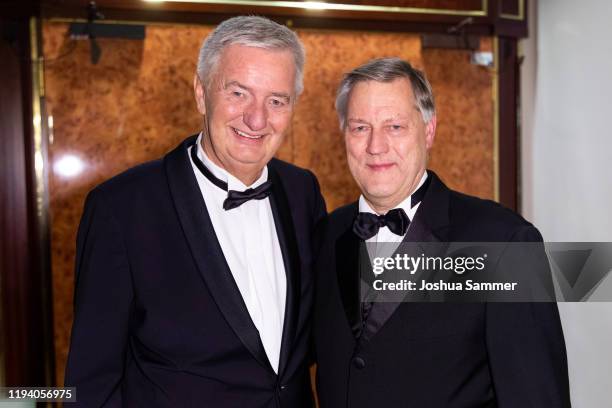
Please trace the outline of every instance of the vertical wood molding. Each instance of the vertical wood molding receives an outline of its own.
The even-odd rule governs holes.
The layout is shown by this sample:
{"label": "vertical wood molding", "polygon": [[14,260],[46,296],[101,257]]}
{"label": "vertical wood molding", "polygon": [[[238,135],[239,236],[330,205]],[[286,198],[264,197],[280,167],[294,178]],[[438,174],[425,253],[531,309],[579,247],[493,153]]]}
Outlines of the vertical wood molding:
{"label": "vertical wood molding", "polygon": [[497,77],[498,101],[498,131],[499,139],[498,158],[499,180],[499,202],[510,209],[518,210],[518,198],[517,194],[518,188],[518,108],[517,99],[519,87],[518,46],[516,38],[499,37],[497,41],[498,47],[498,73]]}
{"label": "vertical wood molding", "polygon": [[31,134],[25,117],[31,116],[28,109],[29,75],[22,61],[29,59],[29,34],[27,20],[12,21],[2,19],[3,37],[0,43],[0,74],[3,78],[3,85],[0,89],[0,129],[2,136],[0,147],[0,175],[2,179],[0,192],[1,218],[1,231],[0,248],[2,295],[2,333],[3,337],[5,385],[19,385],[27,376],[30,364],[24,356],[27,352],[26,342],[27,330],[24,324],[28,313],[22,307],[25,302],[27,289],[24,281],[31,268],[29,253],[30,235],[28,213],[28,171],[26,138]]}
{"label": "vertical wood molding", "polygon": [[[0,273],[2,316],[1,326],[3,353],[4,383],[8,386],[40,386],[53,385],[48,366],[52,361],[50,334],[48,330],[52,312],[47,301],[49,296],[47,256],[44,251],[45,244],[37,209],[33,104],[33,72],[31,40],[39,37],[36,19],[33,24],[29,18],[30,12],[1,18],[2,34],[0,41],[0,74],[3,79],[3,85],[0,89],[0,132],[2,139],[0,146],[0,206]],[[31,36],[33,26],[35,37]]]}
{"label": "vertical wood molding", "polygon": [[50,254],[49,196],[48,179],[49,170],[48,149],[48,119],[45,106],[45,93],[41,22],[40,18],[32,16],[29,21],[31,73],[31,88],[32,118],[33,130],[31,139],[33,143],[30,152],[33,162],[32,188],[29,197],[34,206],[32,210],[34,227],[32,233],[34,241],[35,251],[38,255],[32,275],[32,283],[39,298],[34,303],[37,308],[33,313],[39,313],[38,327],[32,328],[38,334],[38,343],[31,346],[39,352],[41,358],[37,370],[44,384],[55,385],[55,372],[53,338],[53,314]]}

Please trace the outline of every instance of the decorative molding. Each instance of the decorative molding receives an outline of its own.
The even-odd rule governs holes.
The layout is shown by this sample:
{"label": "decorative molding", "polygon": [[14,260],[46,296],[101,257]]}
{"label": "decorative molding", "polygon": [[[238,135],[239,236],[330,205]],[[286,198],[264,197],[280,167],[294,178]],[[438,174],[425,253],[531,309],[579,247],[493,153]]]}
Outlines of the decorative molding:
{"label": "decorative molding", "polygon": [[517,0],[518,2],[518,13],[516,14],[505,13],[501,12],[502,6],[501,8],[501,4],[503,0],[499,0],[500,4],[499,3],[499,8],[500,12],[499,17],[506,19],[518,21],[524,21],[525,17],[525,0]]}
{"label": "decorative molding", "polygon": [[487,0],[481,0],[481,8],[473,10],[466,10],[435,8],[407,7],[403,6],[390,6],[359,4],[350,4],[333,2],[315,1],[305,1],[243,0],[142,0],[146,3],[181,3],[204,4],[217,5],[240,6],[267,7],[277,7],[310,10],[327,10],[344,11],[375,12],[413,14],[451,15],[462,16],[487,16]]}

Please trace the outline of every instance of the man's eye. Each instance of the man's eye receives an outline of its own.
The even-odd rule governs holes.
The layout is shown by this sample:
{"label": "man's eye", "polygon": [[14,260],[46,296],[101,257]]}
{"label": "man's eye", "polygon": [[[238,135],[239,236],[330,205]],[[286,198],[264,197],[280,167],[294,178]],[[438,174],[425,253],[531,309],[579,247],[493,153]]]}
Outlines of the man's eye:
{"label": "man's eye", "polygon": [[240,91],[232,91],[232,95],[238,97],[242,97],[244,94]]}
{"label": "man's eye", "polygon": [[353,132],[357,132],[358,133],[367,131],[367,126],[363,125],[359,125],[361,126],[356,126],[353,128]]}
{"label": "man's eye", "polygon": [[389,128],[394,131],[397,131],[402,129],[402,126],[401,125],[393,124],[395,125],[390,125]]}
{"label": "man's eye", "polygon": [[275,107],[279,107],[284,106],[284,102],[282,100],[278,99],[271,99],[270,102],[271,105]]}

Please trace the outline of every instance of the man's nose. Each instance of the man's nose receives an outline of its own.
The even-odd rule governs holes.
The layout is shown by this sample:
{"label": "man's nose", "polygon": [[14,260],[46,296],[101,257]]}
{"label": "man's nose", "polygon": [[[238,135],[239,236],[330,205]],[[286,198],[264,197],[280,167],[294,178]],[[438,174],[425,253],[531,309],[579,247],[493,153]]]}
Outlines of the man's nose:
{"label": "man's nose", "polygon": [[367,148],[367,152],[372,155],[386,153],[388,150],[388,143],[385,133],[379,130],[372,129],[371,133],[369,137]]}
{"label": "man's nose", "polygon": [[250,130],[257,131],[265,128],[267,123],[267,111],[264,103],[256,101],[252,101],[246,108],[243,114],[243,119],[244,123],[248,126]]}

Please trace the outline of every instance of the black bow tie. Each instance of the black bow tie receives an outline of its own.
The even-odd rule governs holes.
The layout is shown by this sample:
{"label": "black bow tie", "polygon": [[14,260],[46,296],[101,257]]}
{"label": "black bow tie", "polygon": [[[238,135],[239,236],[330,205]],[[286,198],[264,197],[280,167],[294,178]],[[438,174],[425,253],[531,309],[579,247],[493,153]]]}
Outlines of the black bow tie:
{"label": "black bow tie", "polygon": [[[406,233],[410,224],[410,220],[404,210],[400,208],[389,210],[386,214],[381,215],[365,212],[360,212],[357,216],[353,224],[353,232],[361,239],[365,241],[376,235],[381,227],[387,227],[393,233],[397,235],[402,236]],[[425,181],[411,196],[411,207],[415,206],[422,201],[430,182],[431,177],[428,176]]]}
{"label": "black bow tie", "polygon": [[353,223],[353,230],[356,235],[364,241],[376,235],[381,227],[388,227],[390,231],[397,235],[403,236],[406,232],[410,223],[410,221],[404,210],[400,208],[389,210],[386,214],[381,215],[365,212],[360,212]]}
{"label": "black bow tie", "polygon": [[197,143],[193,143],[191,150],[191,156],[194,163],[200,171],[208,180],[221,189],[228,192],[228,196],[223,203],[223,209],[228,210],[235,208],[252,199],[259,200],[264,199],[270,195],[271,193],[272,182],[268,180],[256,188],[250,188],[244,191],[228,190],[228,184],[214,176],[212,173],[197,156]]}

